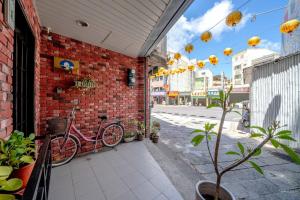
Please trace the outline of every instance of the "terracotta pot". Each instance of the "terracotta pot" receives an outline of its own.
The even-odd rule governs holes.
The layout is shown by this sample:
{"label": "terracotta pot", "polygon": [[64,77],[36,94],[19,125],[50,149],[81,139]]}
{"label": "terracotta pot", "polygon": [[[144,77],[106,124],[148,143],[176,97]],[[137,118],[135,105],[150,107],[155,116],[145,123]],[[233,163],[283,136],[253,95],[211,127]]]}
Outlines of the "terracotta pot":
{"label": "terracotta pot", "polygon": [[[207,200],[214,199],[214,197],[216,185],[214,182],[206,181],[199,181],[196,185],[196,200]],[[222,200],[236,200],[232,193],[227,189],[226,188],[221,186],[220,189],[220,194],[219,199]],[[207,197],[210,196],[210,198]]]}
{"label": "terracotta pot", "polygon": [[144,139],[144,135],[140,134],[137,136],[137,140],[140,141],[142,141]]}
{"label": "terracotta pot", "polygon": [[153,143],[158,143],[159,137],[160,136],[152,136],[152,139]]}
{"label": "terracotta pot", "polygon": [[21,179],[23,182],[23,184],[22,189],[26,187],[30,177],[33,169],[35,165],[35,162],[32,163],[18,169],[14,170],[13,175],[13,177]]}

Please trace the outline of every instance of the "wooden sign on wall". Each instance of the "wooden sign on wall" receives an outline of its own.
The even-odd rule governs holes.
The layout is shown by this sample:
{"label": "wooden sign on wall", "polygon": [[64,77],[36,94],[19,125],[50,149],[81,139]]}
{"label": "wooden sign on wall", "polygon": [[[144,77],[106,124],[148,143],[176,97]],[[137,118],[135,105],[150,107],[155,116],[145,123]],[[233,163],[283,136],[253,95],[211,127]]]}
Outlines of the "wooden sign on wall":
{"label": "wooden sign on wall", "polygon": [[72,72],[74,74],[79,74],[79,61],[76,61],[68,59],[58,57],[54,57],[54,68],[59,69],[61,69]]}

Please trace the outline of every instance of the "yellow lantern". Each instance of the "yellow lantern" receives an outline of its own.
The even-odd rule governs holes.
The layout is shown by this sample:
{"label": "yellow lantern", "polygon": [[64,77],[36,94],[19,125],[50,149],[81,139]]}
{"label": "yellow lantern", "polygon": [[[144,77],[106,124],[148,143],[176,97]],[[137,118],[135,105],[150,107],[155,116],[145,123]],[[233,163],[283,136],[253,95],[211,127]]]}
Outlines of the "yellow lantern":
{"label": "yellow lantern", "polygon": [[195,68],[195,66],[193,65],[189,65],[188,68],[188,70],[193,71]]}
{"label": "yellow lantern", "polygon": [[209,60],[211,64],[216,65],[218,63],[218,59],[215,55],[211,55],[210,57],[209,55]]}
{"label": "yellow lantern", "polygon": [[155,75],[153,75],[149,77],[151,78],[149,79],[154,79],[155,77]]}
{"label": "yellow lantern", "polygon": [[180,53],[176,53],[175,52],[174,57],[177,61],[181,58],[181,54]]}
{"label": "yellow lantern", "polygon": [[205,67],[205,62],[201,60],[200,59],[197,63],[197,66],[202,69],[203,68]]}
{"label": "yellow lantern", "polygon": [[160,67],[158,71],[158,73],[163,73],[165,70],[165,68],[161,67]]}
{"label": "yellow lantern", "polygon": [[299,27],[300,23],[300,21],[297,19],[293,19],[291,20],[284,22],[286,23],[281,24],[280,29],[281,32],[284,33],[291,33]]}
{"label": "yellow lantern", "polygon": [[206,31],[202,33],[200,37],[203,42],[207,42],[212,39],[212,33],[210,31]]}
{"label": "yellow lantern", "polygon": [[168,65],[173,65],[174,64],[174,60],[172,59],[168,61],[167,64]]}
{"label": "yellow lantern", "polygon": [[180,72],[182,73],[186,71],[186,69],[184,68],[180,68]]}
{"label": "yellow lantern", "polygon": [[177,72],[175,70],[171,70],[171,75],[173,75]]}
{"label": "yellow lantern", "polygon": [[194,47],[192,44],[188,44],[185,46],[185,50],[187,53],[191,53],[193,51]]}
{"label": "yellow lantern", "polygon": [[253,36],[255,37],[251,37],[248,41],[248,45],[253,47],[257,46],[260,42],[260,38],[257,36]]}
{"label": "yellow lantern", "polygon": [[231,12],[231,13],[227,15],[226,20],[227,27],[228,26],[233,27],[237,25],[241,20],[243,16],[241,12],[239,11],[235,11]]}
{"label": "yellow lantern", "polygon": [[228,56],[232,54],[233,50],[230,48],[225,48],[224,51],[224,55]]}
{"label": "yellow lantern", "polygon": [[169,75],[169,71],[168,70],[164,70],[163,73],[164,77],[165,76]]}

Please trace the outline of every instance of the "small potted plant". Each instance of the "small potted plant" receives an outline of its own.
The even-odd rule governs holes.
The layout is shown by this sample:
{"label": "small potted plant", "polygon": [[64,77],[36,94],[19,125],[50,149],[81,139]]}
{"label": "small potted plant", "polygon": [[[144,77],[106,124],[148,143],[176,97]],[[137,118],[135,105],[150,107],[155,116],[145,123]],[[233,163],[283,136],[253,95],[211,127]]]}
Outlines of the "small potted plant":
{"label": "small potted plant", "polygon": [[151,129],[152,135],[152,139],[153,143],[158,143],[159,137],[159,128],[157,127],[152,127],[152,131]]}
{"label": "small potted plant", "polygon": [[144,122],[142,122],[138,121],[137,124],[137,139],[138,141],[142,141],[144,138],[145,133],[145,129]]}
{"label": "small potted plant", "polygon": [[25,188],[26,186],[32,171],[35,164],[34,155],[35,157],[35,135],[31,134],[27,137],[25,137],[23,132],[18,131],[14,131],[10,137],[7,141],[0,139],[0,166],[9,166],[13,168],[12,176],[16,178],[20,178],[22,180],[23,184],[22,188]]}
{"label": "small potted plant", "polygon": [[136,136],[136,133],[133,131],[129,131],[125,133],[124,136],[124,142],[128,143],[129,142],[133,142],[131,141],[135,140]]}
{"label": "small potted plant", "polygon": [[[15,198],[16,197],[12,194],[6,194],[7,193],[15,192],[16,191],[22,188],[22,180],[18,178],[10,178],[11,174],[13,171],[13,167],[9,166],[0,166],[0,196],[0,200],[14,200]],[[1,195],[1,191],[3,191],[6,193]],[[2,154],[1,155],[2,157]]]}
{"label": "small potted plant", "polygon": [[153,139],[153,135],[157,134],[155,135],[157,135],[160,130],[160,123],[156,121],[153,121],[152,123],[150,137],[151,141]]}
{"label": "small potted plant", "polygon": [[[213,99],[216,103],[210,104],[207,108],[218,107],[222,108],[222,114],[220,122],[216,132],[213,131],[217,124],[207,123],[204,125],[204,129],[197,129],[192,132],[197,134],[194,138],[193,136],[192,142],[195,146],[199,145],[203,141],[205,141],[211,161],[213,165],[216,176],[216,182],[204,181],[199,181],[196,185],[196,200],[235,200],[235,198],[230,191],[221,185],[222,176],[243,163],[247,163],[259,173],[263,174],[263,171],[257,163],[253,160],[251,158],[259,156],[262,152],[262,148],[265,144],[269,143],[276,148],[280,148],[288,154],[295,163],[300,164],[300,157],[294,150],[287,145],[281,142],[283,140],[296,141],[292,136],[292,132],[288,130],[284,130],[278,121],[274,121],[267,129],[257,126],[251,126],[255,131],[251,133],[250,138],[262,138],[259,144],[253,147],[249,146],[244,146],[241,142],[237,142],[237,150],[232,150],[225,153],[237,157],[232,163],[224,167],[220,167],[219,162],[219,150],[224,122],[227,112],[237,112],[233,110],[235,106],[229,102],[232,85],[227,92],[221,91],[219,93],[219,97]],[[209,143],[213,135],[216,139],[214,147],[214,152],[211,151]]]}

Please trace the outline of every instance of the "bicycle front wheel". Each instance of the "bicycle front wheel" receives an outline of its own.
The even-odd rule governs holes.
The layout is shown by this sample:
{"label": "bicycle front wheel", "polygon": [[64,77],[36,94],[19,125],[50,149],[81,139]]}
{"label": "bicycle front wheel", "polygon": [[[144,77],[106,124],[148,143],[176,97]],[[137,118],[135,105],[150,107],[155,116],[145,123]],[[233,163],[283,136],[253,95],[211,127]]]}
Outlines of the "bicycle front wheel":
{"label": "bicycle front wheel", "polygon": [[55,167],[60,166],[66,164],[72,160],[77,153],[78,152],[78,148],[79,142],[76,136],[70,135],[66,140],[63,134],[59,134],[61,135],[54,136],[51,140],[52,161],[52,166]]}
{"label": "bicycle front wheel", "polygon": [[112,124],[108,126],[107,126],[104,131],[102,135],[102,140],[104,145],[110,147],[112,147],[118,145],[121,141],[123,137],[124,131],[123,127],[117,124]]}

